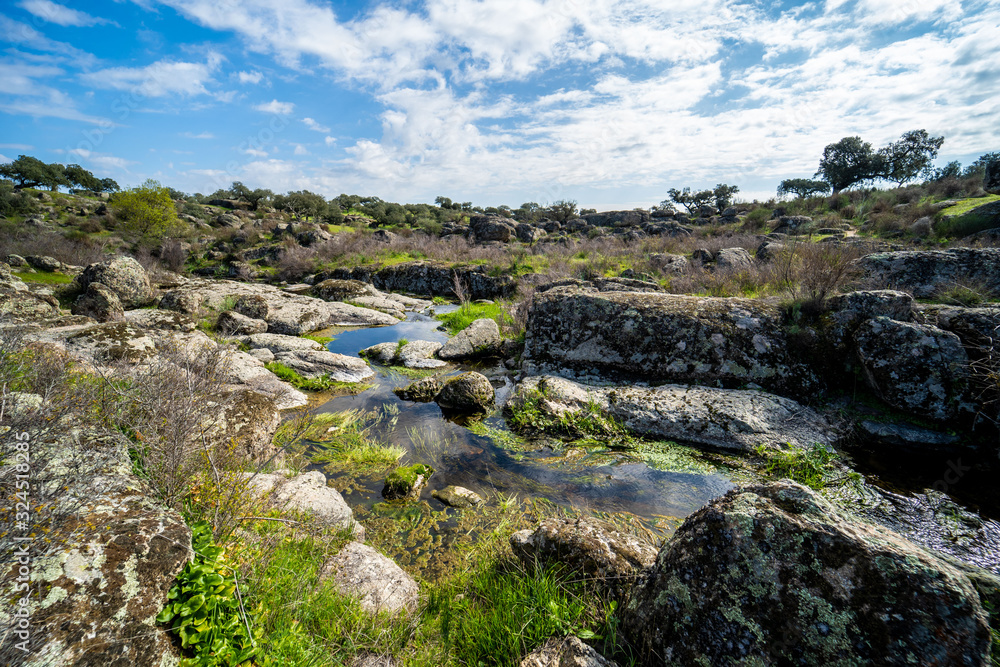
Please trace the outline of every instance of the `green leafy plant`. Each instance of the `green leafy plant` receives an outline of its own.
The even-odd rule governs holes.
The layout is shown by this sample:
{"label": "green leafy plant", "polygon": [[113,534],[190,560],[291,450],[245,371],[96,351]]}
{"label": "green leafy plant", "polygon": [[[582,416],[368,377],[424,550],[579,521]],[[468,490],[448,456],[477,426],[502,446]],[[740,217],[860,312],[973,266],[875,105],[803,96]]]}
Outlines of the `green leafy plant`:
{"label": "green leafy plant", "polygon": [[236,572],[227,562],[223,548],[214,544],[210,525],[203,521],[192,526],[192,539],[195,557],[180,574],[168,594],[168,602],[156,619],[158,623],[167,624],[171,632],[180,637],[182,648],[192,651],[194,657],[181,661],[182,667],[196,667],[231,666],[244,664],[259,654],[260,630],[253,630],[250,616],[244,608],[236,580]]}

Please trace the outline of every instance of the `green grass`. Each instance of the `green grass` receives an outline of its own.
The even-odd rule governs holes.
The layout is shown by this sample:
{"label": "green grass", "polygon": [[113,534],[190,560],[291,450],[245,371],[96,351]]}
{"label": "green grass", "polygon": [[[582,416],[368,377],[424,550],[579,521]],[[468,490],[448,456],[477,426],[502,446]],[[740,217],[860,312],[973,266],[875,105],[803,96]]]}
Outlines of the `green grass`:
{"label": "green grass", "polygon": [[575,576],[558,565],[544,568],[540,566],[527,567],[513,559],[499,559],[478,568],[470,577],[462,593],[461,600],[444,590],[431,598],[427,613],[440,616],[440,632],[442,640],[455,664],[506,667],[517,667],[525,655],[544,643],[549,637],[573,634],[585,639],[601,641],[608,646],[599,648],[606,651],[617,643],[617,635],[613,615],[615,604],[604,599]]}
{"label": "green grass", "polygon": [[73,277],[60,273],[38,271],[40,272],[32,272],[12,271],[12,275],[16,276],[27,283],[54,285],[57,284],[67,284],[73,282]]}
{"label": "green grass", "polygon": [[450,313],[436,315],[436,319],[441,320],[449,331],[453,335],[465,329],[477,319],[490,318],[497,322],[498,326],[503,326],[505,322],[510,322],[510,316],[499,303],[479,304],[465,302],[458,309]]}
{"label": "green grass", "polygon": [[313,335],[311,334],[304,334],[299,337],[317,342],[324,346],[336,339],[330,337]]}
{"label": "green grass", "polygon": [[819,444],[815,444],[808,450],[791,448],[784,450],[774,450],[762,445],[756,448],[755,453],[764,459],[763,472],[768,476],[775,479],[788,478],[818,491],[832,484],[859,479],[858,473],[849,473],[845,476],[841,475],[837,463],[840,455]]}
{"label": "green grass", "polygon": [[[384,613],[375,616],[364,612],[356,601],[339,593],[328,583],[318,582],[321,567],[343,542],[290,536],[277,541],[271,553],[254,554],[251,547],[242,555],[253,568],[247,574],[250,581],[248,601],[257,611],[257,622],[263,634],[262,653],[275,665],[322,667],[350,664],[354,657],[366,653],[398,656],[413,636],[419,616],[394,618]],[[255,530],[263,540],[276,531],[273,524],[264,526],[262,521]]]}
{"label": "green grass", "polygon": [[371,385],[345,383],[334,380],[327,375],[311,378],[306,378],[288,366],[279,362],[270,362],[264,366],[280,379],[291,384],[297,388],[308,391],[325,391],[335,389],[347,389],[353,392],[359,392],[366,389]]}
{"label": "green grass", "polygon": [[962,215],[978,207],[988,203],[1000,200],[1000,195],[986,195],[988,196],[977,198],[971,198],[960,200],[954,205],[940,211],[940,215],[945,216],[957,216]]}
{"label": "green grass", "polygon": [[286,421],[280,426],[274,437],[275,446],[281,448],[288,447],[292,452],[301,451],[300,443],[311,444],[310,462],[324,464],[326,470],[331,473],[347,472],[357,475],[370,475],[381,472],[395,465],[406,453],[406,448],[395,445],[381,445],[369,436],[370,428],[381,421],[392,419],[395,415],[354,410],[335,413],[304,414]]}
{"label": "green grass", "polygon": [[515,431],[526,432],[535,431],[574,438],[587,437],[613,441],[620,446],[633,446],[637,441],[620,422],[606,413],[595,403],[591,402],[585,408],[575,411],[567,411],[555,416],[540,409],[545,394],[540,390],[528,395],[517,405],[511,407],[509,423]]}

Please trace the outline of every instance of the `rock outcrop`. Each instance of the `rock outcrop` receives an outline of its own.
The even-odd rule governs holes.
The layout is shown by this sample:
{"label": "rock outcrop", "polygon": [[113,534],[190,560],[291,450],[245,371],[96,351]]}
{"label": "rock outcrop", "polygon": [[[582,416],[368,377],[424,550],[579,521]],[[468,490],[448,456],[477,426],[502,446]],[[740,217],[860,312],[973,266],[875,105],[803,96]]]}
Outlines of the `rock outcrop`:
{"label": "rock outcrop", "polygon": [[889,530],[855,521],[806,488],[789,481],[732,491],[688,518],[659,554],[650,575],[634,589],[624,612],[623,627],[644,664],[724,664],[732,659],[760,665],[786,664],[789,658],[802,664],[835,664],[839,662],[887,665],[936,664],[987,666],[990,653],[990,629],[978,595],[967,577],[946,562]]}
{"label": "rock outcrop", "polygon": [[492,406],[495,392],[488,378],[481,374],[474,371],[470,371],[447,379],[434,399],[442,409],[463,412],[485,412]]}
{"label": "rock outcrop", "polygon": [[455,279],[463,286],[467,297],[473,299],[492,299],[509,296],[516,290],[516,280],[509,275],[491,276],[484,265],[452,265],[445,262],[419,261],[402,263],[384,267],[370,266],[337,269],[321,277],[359,280],[370,283],[380,290],[394,292],[403,292],[420,295],[455,297]]}
{"label": "rock outcrop", "polygon": [[540,647],[521,660],[520,667],[618,667],[614,661],[605,658],[592,648],[581,641],[578,637],[571,635],[564,638],[550,638]]}
{"label": "rock outcrop", "polygon": [[71,310],[72,314],[91,317],[99,322],[112,322],[124,319],[124,308],[117,294],[102,283],[92,282],[87,287],[84,293],[79,296],[74,303]]}
{"label": "rock outcrop", "polygon": [[815,445],[830,446],[837,441],[837,433],[820,414],[794,401],[757,390],[731,390],[685,385],[665,385],[657,387],[617,386],[593,387],[552,376],[536,376],[523,379],[507,406],[515,411],[527,401],[535,400],[535,409],[551,417],[588,410],[595,406],[633,433],[719,449],[751,452],[761,445],[775,450],[790,447],[807,449]]}
{"label": "rock outcrop", "polygon": [[291,477],[278,473],[270,474],[249,474],[245,475],[248,484],[256,493],[264,496],[274,505],[281,508],[288,508],[312,514],[316,519],[329,526],[350,530],[356,539],[363,540],[365,535],[364,527],[355,520],[352,511],[338,491],[327,484],[326,478],[321,471],[310,471]]}
{"label": "rock outcrop", "polygon": [[790,396],[809,396],[824,385],[815,372],[795,355],[783,329],[783,315],[778,303],[764,299],[716,298],[625,292],[599,292],[591,288],[567,286],[536,293],[527,330],[523,369],[528,375],[555,374],[582,379],[662,381],[736,387],[754,383],[777,393]]}
{"label": "rock outcrop", "polygon": [[972,412],[972,407],[967,401],[969,382],[969,359],[957,335],[926,325],[900,322],[884,317],[864,321],[855,335],[859,360],[869,386],[887,403],[900,409],[939,421],[954,419],[961,411]]}
{"label": "rock outcrop", "polygon": [[511,535],[510,544],[513,551],[526,565],[553,563],[560,563],[576,574],[582,575],[607,593],[619,598],[626,592],[644,570],[653,565],[658,551],[654,546],[633,536],[620,533],[610,526],[595,519],[562,519],[552,518],[543,520],[536,529],[518,531]]}
{"label": "rock outcrop", "polygon": [[911,292],[915,298],[930,298],[944,288],[957,284],[973,284],[993,293],[1000,291],[1000,248],[952,248],[947,250],[905,251],[869,254],[857,261],[871,282]]}

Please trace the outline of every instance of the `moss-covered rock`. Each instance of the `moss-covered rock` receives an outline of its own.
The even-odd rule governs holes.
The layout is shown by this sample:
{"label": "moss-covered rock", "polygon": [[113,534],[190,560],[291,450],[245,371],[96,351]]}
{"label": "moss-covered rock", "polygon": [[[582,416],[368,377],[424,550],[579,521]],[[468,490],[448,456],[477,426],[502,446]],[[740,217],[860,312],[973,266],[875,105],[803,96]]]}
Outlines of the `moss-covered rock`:
{"label": "moss-covered rock", "polygon": [[495,392],[488,378],[478,372],[470,371],[448,379],[444,384],[434,399],[442,409],[464,412],[486,412],[493,403]]}
{"label": "moss-covered rock", "polygon": [[973,248],[961,247],[943,250],[886,252],[869,254],[858,261],[870,281],[905,289],[918,298],[932,297],[942,288],[956,284],[975,284],[987,292],[1000,292],[1000,248]]}
{"label": "moss-covered rock", "polygon": [[92,282],[98,282],[104,285],[117,295],[123,307],[127,309],[145,306],[152,301],[153,294],[149,279],[144,268],[134,258],[123,256],[109,261],[88,265],[78,279],[81,288],[86,289]]}
{"label": "moss-covered rock", "polygon": [[807,488],[788,481],[732,491],[688,518],[659,554],[653,570],[627,601],[623,625],[645,664],[778,664],[988,665],[990,652],[989,619],[969,578],[942,559],[890,531],[856,521]]}
{"label": "moss-covered rock", "polygon": [[387,476],[382,493],[383,497],[390,500],[404,499],[411,500],[418,500],[421,492],[435,469],[423,464],[415,464],[410,466],[397,468]]}
{"label": "moss-covered rock", "polygon": [[79,315],[91,317],[99,322],[110,322],[124,320],[124,311],[123,306],[116,293],[101,283],[92,281],[87,287],[84,293],[79,296],[73,304],[71,312],[75,315]]}
{"label": "moss-covered rock", "polygon": [[404,400],[419,402],[429,402],[434,400],[435,396],[440,392],[442,385],[441,381],[437,378],[432,376],[417,380],[404,387],[395,388],[393,391],[399,397]]}

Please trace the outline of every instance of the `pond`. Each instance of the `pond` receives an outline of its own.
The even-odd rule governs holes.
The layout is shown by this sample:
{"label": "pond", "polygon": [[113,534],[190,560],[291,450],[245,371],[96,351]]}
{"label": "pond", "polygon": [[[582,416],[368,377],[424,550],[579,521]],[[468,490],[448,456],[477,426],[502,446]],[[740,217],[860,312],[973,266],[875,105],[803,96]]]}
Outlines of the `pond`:
{"label": "pond", "polygon": [[[371,387],[355,395],[338,396],[317,407],[318,412],[369,411],[391,416],[373,425],[368,435],[381,444],[399,446],[405,451],[400,464],[423,463],[435,469],[417,507],[383,503],[381,492],[386,470],[370,477],[328,471],[328,476],[361,519],[387,517],[393,521],[386,530],[414,535],[399,541],[400,550],[387,549],[404,566],[432,568],[420,542],[440,544],[443,537],[474,539],[492,530],[487,521],[499,521],[495,515],[473,526],[430,494],[449,485],[465,486],[488,499],[489,505],[508,504],[514,499],[518,508],[549,506],[548,514],[560,511],[578,515],[597,515],[621,522],[659,540],[668,537],[686,517],[738,484],[753,482],[754,475],[737,459],[669,443],[652,443],[640,454],[552,441],[525,441],[509,431],[501,409],[479,421],[468,422],[444,414],[436,404],[400,400],[392,391],[413,381],[415,373],[375,366],[376,376]],[[405,321],[393,326],[338,331],[327,347],[335,353],[357,356],[360,350],[378,343],[421,340],[444,342],[449,338],[430,313],[410,313]],[[936,481],[915,473],[902,475],[898,456],[887,454],[858,461],[866,489],[884,499],[883,492],[918,498],[910,513],[921,526],[936,521],[920,491]],[[996,549],[1000,541],[1000,526],[993,519],[995,494],[986,493],[974,537],[969,543],[968,559],[996,570]],[[444,376],[474,369],[488,376],[497,391],[497,405],[502,405],[514,387],[504,367],[453,365],[441,371]],[[934,525],[924,527],[930,536],[921,542],[933,547],[948,542],[947,535]],[[964,495],[961,512],[970,505],[968,494],[951,493],[957,497]],[[961,490],[983,498],[968,483]],[[439,313],[454,307],[437,307]],[[964,481],[971,482],[978,469]]]}

